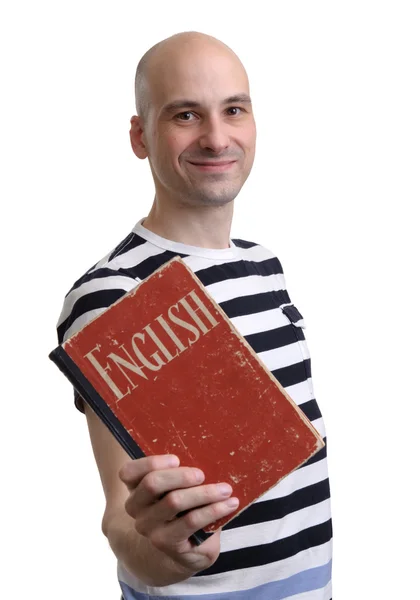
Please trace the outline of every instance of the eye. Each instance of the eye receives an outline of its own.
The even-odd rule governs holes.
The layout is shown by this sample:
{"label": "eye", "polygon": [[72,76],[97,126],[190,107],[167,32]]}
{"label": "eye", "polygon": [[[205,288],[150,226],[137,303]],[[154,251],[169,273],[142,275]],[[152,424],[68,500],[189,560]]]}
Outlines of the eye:
{"label": "eye", "polygon": [[[177,115],[176,114],[176,119],[183,121],[191,121],[192,119],[192,118],[188,118],[189,117],[188,116],[192,117],[193,115],[194,114],[190,111],[187,111],[180,113]],[[183,117],[188,117],[186,118]]]}
{"label": "eye", "polygon": [[229,111],[238,111],[234,113],[231,112],[230,115],[232,116],[236,116],[240,114],[240,112],[243,112],[243,109],[240,107],[230,107],[226,110]]}

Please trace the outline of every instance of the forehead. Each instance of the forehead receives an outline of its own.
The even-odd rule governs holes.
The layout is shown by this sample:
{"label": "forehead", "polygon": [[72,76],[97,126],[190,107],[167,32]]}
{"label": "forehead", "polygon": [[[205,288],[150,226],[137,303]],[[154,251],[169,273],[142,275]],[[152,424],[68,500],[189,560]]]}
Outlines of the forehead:
{"label": "forehead", "polygon": [[249,83],[244,67],[234,53],[218,47],[183,47],[174,52],[164,51],[154,60],[149,73],[149,86],[152,104],[158,111],[165,105],[183,98],[190,98],[203,105],[224,102],[226,98],[240,94],[249,94]]}

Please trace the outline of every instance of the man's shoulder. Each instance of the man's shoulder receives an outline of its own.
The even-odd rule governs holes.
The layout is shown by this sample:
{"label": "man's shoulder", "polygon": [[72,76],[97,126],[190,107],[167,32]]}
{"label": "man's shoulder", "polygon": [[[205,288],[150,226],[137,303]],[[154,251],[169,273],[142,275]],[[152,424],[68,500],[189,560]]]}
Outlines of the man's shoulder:
{"label": "man's shoulder", "polygon": [[76,280],[65,296],[61,313],[57,325],[57,332],[59,344],[65,340],[98,315],[135,286],[140,281],[130,269],[130,254],[136,253],[136,261],[141,261],[142,248],[147,241],[132,232],[101,259]]}
{"label": "man's shoulder", "polygon": [[272,257],[276,256],[268,247],[258,242],[254,241],[247,240],[240,238],[232,238],[232,241],[236,247],[240,248],[244,250],[252,250],[253,248],[257,249],[257,248],[264,252]]}
{"label": "man's shoulder", "polygon": [[278,265],[280,272],[283,272],[282,266],[278,257],[273,251],[266,246],[260,243],[239,238],[233,238],[232,241],[236,247],[240,249],[241,257],[242,259],[254,262],[261,263],[268,261],[274,264]]}
{"label": "man's shoulder", "polygon": [[257,243],[252,241],[246,240],[239,238],[233,238],[232,241],[235,245],[237,247],[244,249],[248,249],[256,246],[260,246],[261,245]]}

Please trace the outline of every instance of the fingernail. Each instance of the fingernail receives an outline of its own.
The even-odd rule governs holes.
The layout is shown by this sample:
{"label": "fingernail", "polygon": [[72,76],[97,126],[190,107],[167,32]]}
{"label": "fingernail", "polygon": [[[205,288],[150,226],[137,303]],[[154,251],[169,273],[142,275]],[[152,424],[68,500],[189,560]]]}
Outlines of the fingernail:
{"label": "fingernail", "polygon": [[194,472],[196,480],[200,483],[200,482],[204,481],[204,474],[201,470],[197,469],[195,469]]}
{"label": "fingernail", "polygon": [[218,490],[222,495],[227,496],[231,494],[232,493],[232,489],[230,485],[228,484],[222,483],[224,484],[218,484]]}
{"label": "fingernail", "polygon": [[230,508],[235,508],[239,505],[239,501],[238,498],[230,498],[224,503]]}
{"label": "fingernail", "polygon": [[167,463],[169,467],[178,467],[180,463],[179,459],[177,456],[173,455],[168,455],[168,463]]}

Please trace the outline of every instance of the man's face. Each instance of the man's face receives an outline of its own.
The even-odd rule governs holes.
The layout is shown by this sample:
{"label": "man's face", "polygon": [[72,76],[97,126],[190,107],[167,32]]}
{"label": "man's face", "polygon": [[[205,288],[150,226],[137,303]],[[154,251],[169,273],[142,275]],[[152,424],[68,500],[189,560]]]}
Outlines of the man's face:
{"label": "man's face", "polygon": [[185,49],[176,56],[164,56],[153,69],[154,77],[150,85],[151,106],[145,126],[144,139],[158,196],[162,198],[174,199],[192,206],[221,206],[233,200],[241,189],[251,170],[255,153],[256,131],[249,94],[248,79],[242,66],[235,56],[222,49],[209,47],[187,52]]}

